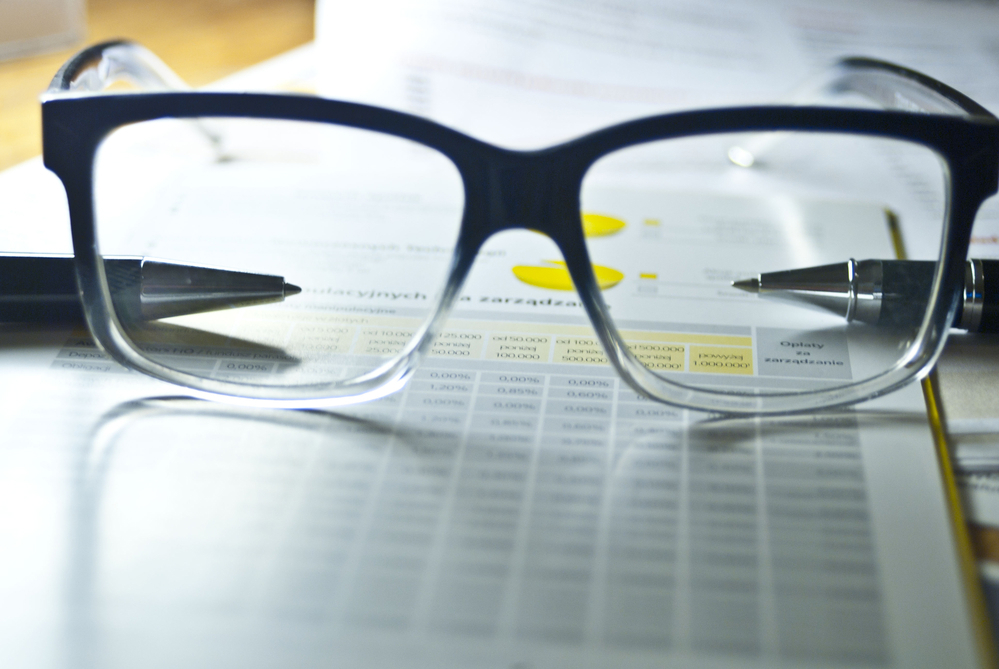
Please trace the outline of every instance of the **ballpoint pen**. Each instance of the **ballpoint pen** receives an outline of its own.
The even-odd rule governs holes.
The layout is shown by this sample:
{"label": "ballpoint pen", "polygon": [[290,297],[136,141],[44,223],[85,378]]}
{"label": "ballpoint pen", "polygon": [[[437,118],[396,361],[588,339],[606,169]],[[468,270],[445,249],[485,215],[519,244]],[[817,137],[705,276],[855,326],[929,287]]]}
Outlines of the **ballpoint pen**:
{"label": "ballpoint pen", "polygon": [[[187,265],[135,256],[105,257],[105,270],[115,307],[134,321],[155,319],[280,301],[302,291],[299,287],[285,282],[283,277],[217,268]],[[0,254],[0,322],[83,322],[83,313],[75,277],[73,256],[62,254]]]}
{"label": "ballpoint pen", "polygon": [[[849,321],[854,320],[875,325],[904,326],[920,323],[924,314],[936,265],[929,261],[875,260],[851,260],[847,262],[759,274],[757,277],[733,282],[733,287],[765,297],[778,299],[816,307],[841,315]],[[963,298],[952,326],[974,332],[999,332],[999,260],[967,260]]]}

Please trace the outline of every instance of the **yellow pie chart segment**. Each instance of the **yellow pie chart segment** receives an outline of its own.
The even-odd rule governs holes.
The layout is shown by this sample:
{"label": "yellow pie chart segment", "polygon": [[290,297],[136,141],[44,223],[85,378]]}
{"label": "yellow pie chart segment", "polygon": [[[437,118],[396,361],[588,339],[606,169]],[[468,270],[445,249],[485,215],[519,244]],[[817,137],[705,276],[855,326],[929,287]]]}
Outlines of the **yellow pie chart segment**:
{"label": "yellow pie chart segment", "polygon": [[611,235],[619,231],[625,227],[625,222],[620,219],[607,215],[592,213],[583,213],[582,216],[583,229],[585,237],[595,237]]}
{"label": "yellow pie chart segment", "polygon": [[[565,263],[561,261],[546,261],[552,266],[536,266],[520,265],[513,267],[513,273],[518,279],[527,284],[537,287],[555,290],[573,290],[574,286]],[[593,265],[594,274],[600,289],[607,289],[619,283],[624,277],[623,273],[608,267],[597,265]]]}

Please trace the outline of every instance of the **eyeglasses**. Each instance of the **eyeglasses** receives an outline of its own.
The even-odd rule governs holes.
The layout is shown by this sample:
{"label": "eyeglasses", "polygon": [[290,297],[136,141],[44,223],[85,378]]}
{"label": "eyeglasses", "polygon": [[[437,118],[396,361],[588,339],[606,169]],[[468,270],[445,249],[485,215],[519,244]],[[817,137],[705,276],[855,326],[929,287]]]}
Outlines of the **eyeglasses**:
{"label": "eyeglasses", "polygon": [[[939,355],[958,306],[972,225],[979,205],[997,190],[999,121],[975,102],[925,75],[884,62],[852,57],[839,63],[822,90],[862,97],[888,109],[802,106],[739,107],[666,114],[616,125],[551,148],[524,152],[499,148],[422,118],[381,108],[309,96],[190,91],[151,53],[130,42],[110,42],[87,49],[63,65],[43,99],[44,161],[64,183],[69,203],[77,275],[89,328],[100,346],[117,362],[205,397],[280,407],[327,407],[375,399],[400,389],[426,356],[498,361],[520,370],[535,364],[609,364],[640,394],[675,406],[740,414],[794,412],[854,403],[891,391],[927,371]],[[912,255],[930,262],[926,279],[906,287],[909,316],[888,325],[865,324],[742,293],[730,284],[765,271],[893,255],[891,221],[901,220]],[[123,77],[155,92],[94,94]],[[140,259],[138,269],[122,270],[121,255]],[[580,305],[592,326],[577,322]]]}

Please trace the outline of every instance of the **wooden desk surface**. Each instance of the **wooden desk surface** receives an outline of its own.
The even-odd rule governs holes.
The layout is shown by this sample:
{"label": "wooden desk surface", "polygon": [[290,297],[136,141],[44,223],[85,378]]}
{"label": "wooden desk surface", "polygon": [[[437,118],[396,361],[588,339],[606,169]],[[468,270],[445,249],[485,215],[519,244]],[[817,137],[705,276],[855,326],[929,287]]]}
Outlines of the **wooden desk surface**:
{"label": "wooden desk surface", "polygon": [[38,96],[47,86],[62,63],[83,46],[114,38],[130,38],[147,46],[189,83],[196,86],[205,84],[310,41],[313,36],[314,0],[88,0],[88,28],[85,42],[55,53],[0,62],[0,170],[41,153],[41,135]]}

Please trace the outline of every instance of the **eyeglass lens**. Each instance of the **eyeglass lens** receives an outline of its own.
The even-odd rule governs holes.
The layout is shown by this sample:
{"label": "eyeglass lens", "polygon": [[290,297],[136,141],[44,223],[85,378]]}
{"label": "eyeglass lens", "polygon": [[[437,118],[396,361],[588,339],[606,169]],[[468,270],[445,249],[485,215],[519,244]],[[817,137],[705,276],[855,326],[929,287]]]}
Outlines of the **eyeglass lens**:
{"label": "eyeglass lens", "polygon": [[[118,130],[101,145],[95,165],[96,229],[103,256],[144,256],[141,303],[136,307],[126,284],[115,301],[116,314],[130,338],[145,355],[173,369],[222,380],[277,386],[321,384],[370,372],[403,349],[429,314],[435,297],[445,283],[462,216],[464,192],[457,168],[440,153],[393,136],[317,123],[240,119],[166,120],[135,124]],[[106,260],[110,285],[115,294],[114,261]],[[206,295],[206,311],[194,313],[198,295]],[[149,258],[185,265],[179,269],[154,264]],[[217,268],[224,272],[191,272],[187,266]],[[156,313],[163,306],[178,313]]]}
{"label": "eyeglass lens", "polygon": [[[584,179],[581,196],[588,249],[594,264],[624,272],[623,281],[603,291],[603,298],[630,351],[649,369],[687,385],[749,394],[821,389],[863,381],[889,369],[910,349],[924,317],[943,228],[945,179],[941,160],[928,148],[896,140],[830,133],[777,132],[712,135],[652,142],[611,153],[595,163]],[[923,246],[906,248],[910,257],[931,261],[913,265],[860,262],[850,269],[848,260],[894,260],[906,238],[923,240]]]}

